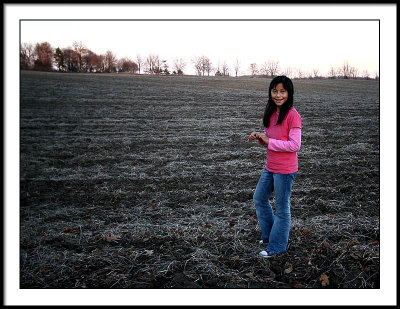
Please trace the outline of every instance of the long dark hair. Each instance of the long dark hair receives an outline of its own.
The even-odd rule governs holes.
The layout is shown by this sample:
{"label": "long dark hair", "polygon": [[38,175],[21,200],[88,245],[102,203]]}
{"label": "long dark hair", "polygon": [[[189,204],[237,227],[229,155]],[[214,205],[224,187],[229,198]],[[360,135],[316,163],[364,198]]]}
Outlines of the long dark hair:
{"label": "long dark hair", "polygon": [[293,100],[294,88],[291,79],[285,76],[276,76],[271,82],[269,86],[269,93],[268,102],[264,112],[263,123],[266,128],[270,125],[270,118],[272,114],[276,111],[276,106],[272,99],[271,91],[277,84],[282,83],[283,87],[288,93],[288,98],[286,102],[282,106],[280,110],[278,119],[276,125],[279,125],[283,120],[290,109],[293,105]]}

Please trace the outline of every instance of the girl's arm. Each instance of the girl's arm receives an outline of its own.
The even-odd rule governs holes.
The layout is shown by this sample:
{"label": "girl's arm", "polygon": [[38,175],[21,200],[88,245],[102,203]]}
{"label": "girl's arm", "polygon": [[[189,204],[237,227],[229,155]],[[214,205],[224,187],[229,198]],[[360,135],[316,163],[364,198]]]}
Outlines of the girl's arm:
{"label": "girl's arm", "polygon": [[274,139],[269,139],[268,144],[268,149],[273,151],[282,152],[298,152],[301,146],[301,128],[296,127],[289,130],[289,140],[287,141],[278,140]]}

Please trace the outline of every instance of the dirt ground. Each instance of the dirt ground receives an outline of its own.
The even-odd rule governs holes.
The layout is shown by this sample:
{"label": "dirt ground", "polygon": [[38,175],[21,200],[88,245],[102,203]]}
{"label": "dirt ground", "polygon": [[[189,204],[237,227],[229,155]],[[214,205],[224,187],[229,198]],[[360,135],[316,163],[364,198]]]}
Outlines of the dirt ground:
{"label": "dirt ground", "polygon": [[290,288],[379,288],[379,213],[379,82],[370,80],[295,80],[295,107],[303,118],[302,145],[298,154],[299,171],[293,186],[291,202],[292,224],[287,252],[267,260],[257,255],[264,248],[258,244],[260,237],[252,196],[265,162],[265,147],[246,140],[253,130],[262,130],[262,116],[267,100],[269,79],[177,76],[140,76],[109,74],[65,74],[22,71],[20,109],[20,288],[40,288]]}

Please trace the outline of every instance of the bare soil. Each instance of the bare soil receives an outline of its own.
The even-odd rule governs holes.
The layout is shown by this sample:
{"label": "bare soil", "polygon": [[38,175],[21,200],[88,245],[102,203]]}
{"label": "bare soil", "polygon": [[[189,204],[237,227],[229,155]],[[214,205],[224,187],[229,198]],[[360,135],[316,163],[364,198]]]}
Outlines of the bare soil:
{"label": "bare soil", "polygon": [[265,162],[265,148],[246,139],[253,130],[262,130],[262,117],[268,94],[269,79],[177,76],[143,76],[108,74],[43,73],[22,71],[20,99],[20,288],[305,288],[380,288],[379,263],[379,82],[360,80],[295,80],[295,107],[303,118],[302,146],[299,152],[299,171],[293,186],[291,202],[292,224],[287,252],[267,260],[257,257],[263,247],[258,244],[260,237],[252,196]]}

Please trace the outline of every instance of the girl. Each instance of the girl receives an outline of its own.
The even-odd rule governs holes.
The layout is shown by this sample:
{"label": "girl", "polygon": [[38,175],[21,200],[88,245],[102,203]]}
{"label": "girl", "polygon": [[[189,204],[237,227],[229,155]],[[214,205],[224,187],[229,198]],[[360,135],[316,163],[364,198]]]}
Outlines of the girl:
{"label": "girl", "polygon": [[[261,237],[260,244],[264,244],[268,243],[266,249],[260,252],[260,256],[268,258],[280,253],[285,252],[288,242],[291,219],[290,212],[290,198],[292,185],[298,170],[298,166],[297,153],[300,148],[301,142],[301,135],[302,121],[300,115],[293,106],[293,98],[294,90],[292,82],[287,76],[277,76],[271,82],[269,88],[269,96],[267,105],[265,109],[263,121],[264,127],[264,133],[254,132],[248,138],[249,141],[258,140],[260,145],[267,145],[266,163],[256,188],[253,198],[257,216],[261,231]],[[275,194],[275,216],[269,201],[269,197],[274,190]]]}

